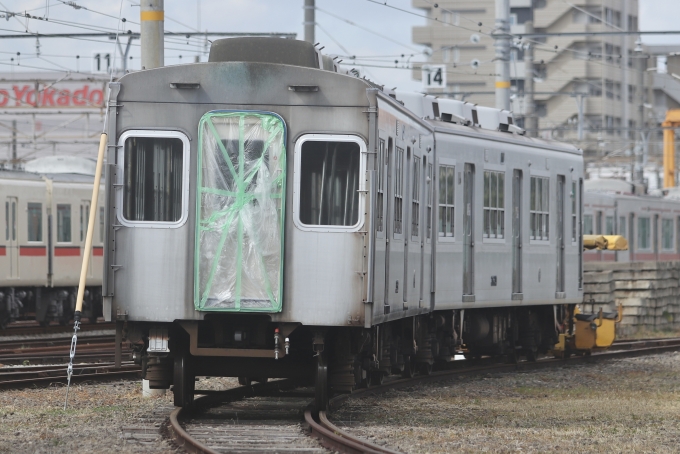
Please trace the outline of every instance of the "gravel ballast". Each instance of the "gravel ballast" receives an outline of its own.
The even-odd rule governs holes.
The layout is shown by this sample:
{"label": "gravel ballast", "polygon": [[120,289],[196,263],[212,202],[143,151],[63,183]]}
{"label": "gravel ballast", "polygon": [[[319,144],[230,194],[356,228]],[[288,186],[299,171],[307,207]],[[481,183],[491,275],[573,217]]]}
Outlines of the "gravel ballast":
{"label": "gravel ballast", "polygon": [[668,353],[644,357],[566,366],[552,369],[518,373],[489,374],[479,377],[465,378],[389,391],[383,395],[351,398],[330,419],[339,426],[351,433],[397,450],[413,453],[476,452],[550,452],[588,453],[633,452],[680,453],[680,353]]}
{"label": "gravel ballast", "polygon": [[[357,435],[398,450],[412,453],[461,452],[678,452],[680,445],[680,352],[638,358],[574,365],[533,372],[493,374],[422,385],[362,398],[350,398],[330,419],[339,426]],[[161,436],[161,427],[173,408],[171,392],[156,398],[143,398],[141,381],[120,381],[105,383],[79,384],[71,388],[68,410],[63,410],[65,388],[60,385],[47,388],[0,391],[0,453],[80,453],[103,452],[130,453],[170,453],[178,450]],[[201,378],[196,389],[225,389],[237,386],[237,380],[229,378]]]}

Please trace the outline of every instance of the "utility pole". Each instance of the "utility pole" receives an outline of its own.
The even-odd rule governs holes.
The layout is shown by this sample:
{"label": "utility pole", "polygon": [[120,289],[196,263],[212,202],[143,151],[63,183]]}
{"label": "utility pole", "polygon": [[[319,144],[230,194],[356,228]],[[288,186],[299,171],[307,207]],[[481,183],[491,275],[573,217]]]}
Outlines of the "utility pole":
{"label": "utility pole", "polygon": [[140,17],[141,23],[140,29],[141,41],[141,63],[142,69],[151,69],[164,66],[164,0],[142,0]]}
{"label": "utility pole", "polygon": [[[524,47],[525,76],[524,81],[524,93],[525,117],[524,127],[528,135],[536,138],[538,134],[538,118],[535,113],[534,90],[535,92],[534,77],[534,48],[532,43],[527,42]],[[524,24],[526,33],[533,33],[533,21],[528,21]]]}
{"label": "utility pole", "polygon": [[315,44],[315,0],[305,0],[304,9],[304,40],[313,44]]}
{"label": "utility pole", "polygon": [[11,160],[13,169],[17,169],[17,124],[16,120],[12,120],[12,158]]}
{"label": "utility pole", "polygon": [[496,11],[495,44],[496,77],[495,86],[496,108],[506,110],[510,110],[510,66],[509,62],[510,42],[509,14],[510,10],[509,4],[509,0],[495,0]]}
{"label": "utility pole", "polygon": [[636,145],[634,154],[635,158],[635,173],[632,177],[633,181],[640,183],[644,183],[644,166],[646,162],[647,135],[645,125],[645,114],[644,110],[645,96],[645,91],[644,78],[646,70],[646,59],[643,55],[643,48],[640,39],[636,42],[635,53],[637,60],[637,67],[638,71],[637,84],[638,118],[638,123],[639,137]]}

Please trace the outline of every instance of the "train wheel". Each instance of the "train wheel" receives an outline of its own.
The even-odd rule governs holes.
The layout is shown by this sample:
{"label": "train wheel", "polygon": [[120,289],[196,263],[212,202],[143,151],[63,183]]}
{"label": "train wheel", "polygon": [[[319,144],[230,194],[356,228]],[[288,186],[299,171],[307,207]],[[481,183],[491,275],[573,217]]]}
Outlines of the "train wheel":
{"label": "train wheel", "polygon": [[420,363],[419,366],[419,371],[421,375],[429,375],[431,374],[433,369],[433,365],[429,363]]}
{"label": "train wheel", "polygon": [[401,373],[403,378],[413,378],[415,374],[416,370],[416,366],[413,362],[410,357],[405,360],[404,368],[402,372]]}
{"label": "train wheel", "polygon": [[238,381],[239,385],[244,386],[251,386],[252,382],[252,379],[248,377],[238,377]]}
{"label": "train wheel", "polygon": [[382,371],[378,370],[374,371],[371,371],[369,374],[370,380],[371,386],[378,386],[382,385],[385,375]]}
{"label": "train wheel", "polygon": [[325,354],[321,351],[317,357],[317,366],[315,390],[315,402],[318,411],[325,411],[328,406],[328,371]]}
{"label": "train wheel", "polygon": [[174,401],[174,405],[180,407],[187,407],[193,402],[195,385],[195,377],[191,365],[190,357],[188,352],[182,352],[175,357],[174,364],[174,383],[173,387]]}

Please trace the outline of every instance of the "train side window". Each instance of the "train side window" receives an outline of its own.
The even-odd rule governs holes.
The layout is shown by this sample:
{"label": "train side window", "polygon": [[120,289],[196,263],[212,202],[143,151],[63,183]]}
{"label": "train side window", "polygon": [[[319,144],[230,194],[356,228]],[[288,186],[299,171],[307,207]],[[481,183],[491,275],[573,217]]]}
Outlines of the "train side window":
{"label": "train side window", "polygon": [[504,172],[490,171],[484,171],[484,238],[504,238],[504,223],[505,219],[504,212]]}
{"label": "train side window", "polygon": [[454,182],[455,170],[455,166],[439,165],[439,237],[454,237],[455,231],[455,186]]}
{"label": "train side window", "polygon": [[543,177],[532,177],[530,183],[530,206],[531,228],[531,234],[530,239],[537,240],[549,240],[549,178]]}
{"label": "train side window", "polygon": [[39,242],[43,241],[42,234],[42,203],[27,203],[27,213],[28,241],[35,242]]}
{"label": "train side window", "polygon": [[618,231],[619,235],[626,237],[626,220],[625,216],[621,216],[619,219]]}
{"label": "train side window", "polygon": [[673,240],[674,232],[673,219],[662,219],[662,249],[667,250],[673,250]]}
{"label": "train side window", "polygon": [[605,223],[605,235],[612,235],[615,233],[614,224],[614,217],[612,216],[606,216]]}
{"label": "train side window", "polygon": [[125,141],[124,154],[123,217],[129,221],[164,222],[178,222],[182,216],[182,204],[183,144],[181,138],[155,137],[130,137]]}
{"label": "train side window", "polygon": [[413,161],[412,191],[412,193],[411,235],[413,237],[419,237],[420,215],[420,171],[421,173],[420,157],[414,156]]}
{"label": "train side window", "polygon": [[650,249],[651,246],[650,241],[650,217],[638,217],[638,249]]}
{"label": "train side window", "polygon": [[384,159],[385,155],[385,143],[384,139],[380,139],[379,144],[377,160],[377,174],[378,178],[377,185],[376,218],[376,229],[379,233],[383,231],[384,215],[384,169],[385,163]]}
{"label": "train side window", "polygon": [[71,204],[57,204],[57,242],[62,243],[69,243],[72,241],[71,228]]}
{"label": "train side window", "polygon": [[588,235],[592,235],[593,233],[593,216],[590,214],[585,214],[583,218],[583,234]]}
{"label": "train side window", "polygon": [[395,147],[396,152],[395,155],[395,179],[394,212],[394,234],[402,234],[403,207],[403,171],[404,149],[399,147]]}

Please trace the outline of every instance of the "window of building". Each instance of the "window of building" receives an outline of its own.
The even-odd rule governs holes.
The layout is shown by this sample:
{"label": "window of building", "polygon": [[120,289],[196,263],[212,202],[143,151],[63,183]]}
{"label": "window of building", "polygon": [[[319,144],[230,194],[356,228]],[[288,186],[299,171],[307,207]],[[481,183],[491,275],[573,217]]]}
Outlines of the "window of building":
{"label": "window of building", "polygon": [[403,204],[403,169],[404,149],[399,147],[395,147],[395,177],[394,175],[395,183],[394,208],[394,234],[402,234]]}
{"label": "window of building", "polygon": [[606,216],[605,223],[605,230],[604,234],[607,235],[614,235],[615,231],[614,224],[614,217],[612,216]]}
{"label": "window of building", "polygon": [[67,243],[72,241],[71,230],[71,204],[57,204],[57,242]]}
{"label": "window of building", "polygon": [[577,211],[576,188],[576,183],[572,181],[571,194],[570,193],[571,201],[571,209],[572,231],[572,242],[577,242]]}
{"label": "window of building", "polygon": [[484,238],[504,238],[504,172],[484,171]]}
{"label": "window of building", "polygon": [[532,176],[530,186],[530,205],[531,227],[531,239],[540,240],[549,240],[549,178],[537,177]]}
{"label": "window of building", "polygon": [[360,145],[356,142],[316,141],[307,141],[302,144],[300,162],[301,166],[300,179],[300,220],[304,225],[352,226],[359,222],[359,193]]}
{"label": "window of building", "polygon": [[377,165],[378,169],[377,176],[378,177],[377,186],[376,229],[379,233],[383,231],[384,215],[384,169],[385,163],[384,159],[385,153],[385,141],[380,138],[377,159]]}
{"label": "window of building", "polygon": [[[178,222],[182,217],[183,199],[184,148],[182,139],[175,137],[129,137],[125,140],[124,154],[123,216],[126,221],[164,222]],[[238,143],[227,143],[226,147],[238,147]]]}
{"label": "window of building", "polygon": [[583,234],[586,235],[592,235],[593,233],[593,216],[589,214],[585,214],[583,218]]}
{"label": "window of building", "polygon": [[439,237],[453,237],[455,232],[454,225],[454,219],[455,187],[454,183],[455,167],[451,166],[441,165],[439,168]]}
{"label": "window of building", "polygon": [[667,250],[672,250],[673,248],[674,230],[673,219],[662,219],[662,249]]}
{"label": "window of building", "polygon": [[650,235],[651,231],[650,226],[650,218],[646,217],[638,217],[638,249],[650,249]]}
{"label": "window of building", "polygon": [[32,241],[39,242],[43,241],[42,234],[42,203],[27,203],[28,224],[28,241]]}
{"label": "window of building", "polygon": [[621,216],[619,219],[618,231],[620,235],[625,237],[626,233],[626,220],[625,216]]}
{"label": "window of building", "polygon": [[411,234],[414,238],[419,236],[420,214],[420,161],[421,161],[420,157],[414,156],[413,160],[412,193],[412,199]]}

